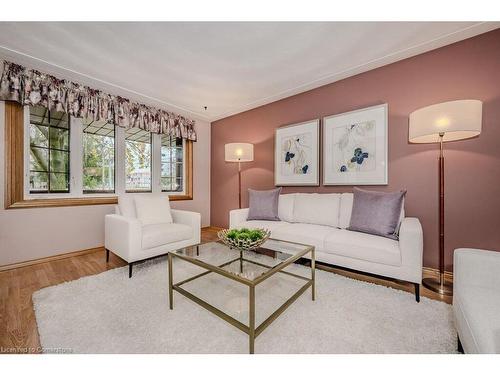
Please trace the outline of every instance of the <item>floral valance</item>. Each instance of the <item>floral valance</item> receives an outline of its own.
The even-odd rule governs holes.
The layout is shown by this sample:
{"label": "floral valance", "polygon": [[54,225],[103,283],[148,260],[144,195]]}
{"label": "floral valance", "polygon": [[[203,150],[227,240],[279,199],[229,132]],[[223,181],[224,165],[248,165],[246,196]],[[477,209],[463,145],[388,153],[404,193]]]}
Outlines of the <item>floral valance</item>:
{"label": "floral valance", "polygon": [[167,111],[132,102],[127,99],[113,95],[62,79],[6,61],[4,61],[4,67],[0,83],[0,100],[6,100],[15,101],[24,105],[40,105],[50,110],[65,112],[75,117],[86,118],[96,121],[105,121],[124,128],[140,128],[154,133],[170,135],[196,141],[195,121]]}

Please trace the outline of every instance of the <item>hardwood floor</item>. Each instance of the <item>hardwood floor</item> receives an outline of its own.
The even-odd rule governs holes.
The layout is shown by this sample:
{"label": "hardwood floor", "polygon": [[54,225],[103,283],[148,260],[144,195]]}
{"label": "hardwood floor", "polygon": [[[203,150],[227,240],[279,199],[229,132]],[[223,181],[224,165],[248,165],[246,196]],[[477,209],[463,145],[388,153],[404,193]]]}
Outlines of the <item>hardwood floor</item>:
{"label": "hardwood floor", "polygon": [[[0,353],[37,353],[41,350],[31,296],[35,291],[45,287],[76,279],[126,265],[124,261],[113,254],[110,255],[109,263],[106,263],[104,249],[93,253],[61,259],[0,272]],[[403,290],[413,293],[413,285],[409,283],[384,279],[330,266],[318,265],[319,268],[353,278]],[[202,232],[202,242],[209,242],[217,239],[217,228],[204,228]],[[451,297],[442,297],[422,287],[421,296],[427,297],[451,303]]]}

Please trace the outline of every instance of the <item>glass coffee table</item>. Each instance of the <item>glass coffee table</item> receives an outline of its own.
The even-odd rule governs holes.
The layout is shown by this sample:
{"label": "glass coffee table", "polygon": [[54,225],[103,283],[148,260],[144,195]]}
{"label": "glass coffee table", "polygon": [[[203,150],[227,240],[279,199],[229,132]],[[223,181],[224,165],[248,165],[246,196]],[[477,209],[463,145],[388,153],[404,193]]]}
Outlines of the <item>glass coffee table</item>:
{"label": "glass coffee table", "polygon": [[[174,290],[206,309],[242,331],[249,335],[249,352],[253,355],[255,339],[302,294],[311,286],[312,301],[315,301],[315,250],[313,246],[279,240],[269,239],[258,249],[254,251],[241,251],[230,248],[221,242],[213,242],[190,247],[168,253],[169,287],[169,306],[173,310],[173,294]],[[208,302],[202,297],[189,290],[188,285],[201,278],[213,276],[215,274],[220,276],[216,279],[208,281],[197,290],[202,291],[213,287],[214,283],[228,282],[237,283],[248,289],[248,299],[245,304],[248,309],[245,313],[245,318],[248,317],[248,325],[228,313]],[[276,290],[283,291],[283,285],[289,279],[299,283],[297,291],[295,284],[291,285],[293,294],[282,303],[256,326],[256,286],[273,277],[282,277],[277,283],[281,286]],[[196,271],[200,269],[204,272],[197,271],[194,275],[174,283],[173,263],[174,257],[199,267],[194,267]],[[284,268],[297,267],[292,263],[305,256],[310,256],[311,262],[310,277],[296,272],[290,272]],[[265,284],[266,290],[271,289],[273,279]],[[223,291],[219,294],[224,298]]]}

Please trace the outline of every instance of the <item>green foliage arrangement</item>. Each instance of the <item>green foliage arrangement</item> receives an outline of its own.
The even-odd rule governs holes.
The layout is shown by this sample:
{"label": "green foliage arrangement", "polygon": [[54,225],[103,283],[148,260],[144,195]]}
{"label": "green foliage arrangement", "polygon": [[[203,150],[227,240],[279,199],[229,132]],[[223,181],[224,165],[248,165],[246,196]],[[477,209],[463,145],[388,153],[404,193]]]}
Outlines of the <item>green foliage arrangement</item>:
{"label": "green foliage arrangement", "polygon": [[245,240],[249,239],[253,241],[256,241],[261,239],[264,238],[265,233],[262,230],[258,229],[252,229],[242,228],[240,229],[232,229],[227,233],[226,237],[235,240]]}
{"label": "green foliage arrangement", "polygon": [[218,233],[218,237],[227,245],[231,247],[240,249],[245,250],[251,250],[256,248],[263,244],[270,236],[270,231],[263,229],[254,229],[243,228],[239,229],[222,230]]}

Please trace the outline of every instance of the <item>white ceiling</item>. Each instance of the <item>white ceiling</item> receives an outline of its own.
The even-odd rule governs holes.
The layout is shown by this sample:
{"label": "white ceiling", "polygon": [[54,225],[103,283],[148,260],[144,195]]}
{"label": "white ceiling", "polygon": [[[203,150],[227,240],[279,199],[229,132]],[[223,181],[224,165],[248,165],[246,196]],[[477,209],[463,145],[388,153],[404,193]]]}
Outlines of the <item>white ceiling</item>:
{"label": "white ceiling", "polygon": [[106,22],[60,23],[53,22],[35,23],[0,22],[0,58],[4,58],[106,91],[148,104],[174,111],[196,119],[211,121],[234,114],[424,52],[500,27],[500,22],[479,23],[473,22],[392,22],[339,22],[237,23],[203,22],[119,23]]}

